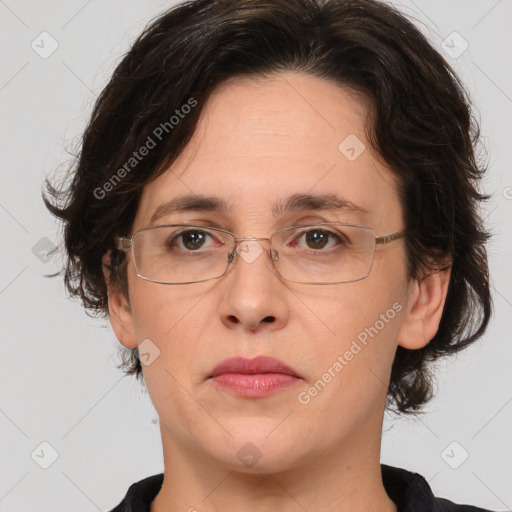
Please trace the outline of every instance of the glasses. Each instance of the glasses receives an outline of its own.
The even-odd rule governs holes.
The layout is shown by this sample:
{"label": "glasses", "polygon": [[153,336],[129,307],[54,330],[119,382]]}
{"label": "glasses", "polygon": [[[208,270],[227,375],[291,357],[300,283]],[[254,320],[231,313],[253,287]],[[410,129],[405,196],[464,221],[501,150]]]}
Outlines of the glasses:
{"label": "glasses", "polygon": [[403,231],[378,238],[370,227],[333,223],[320,223],[315,225],[295,226],[279,230],[269,238],[255,238],[251,237],[237,238],[231,232],[218,228],[184,224],[155,226],[139,229],[132,234],[131,238],[117,237],[117,249],[131,254],[137,276],[145,280],[162,284],[189,284],[217,279],[225,275],[238,255],[248,263],[252,263],[264,251],[258,242],[265,241],[269,243],[269,257],[282,279],[302,284],[333,284],[354,282],[368,277],[372,268],[377,244],[387,244],[404,237]]}

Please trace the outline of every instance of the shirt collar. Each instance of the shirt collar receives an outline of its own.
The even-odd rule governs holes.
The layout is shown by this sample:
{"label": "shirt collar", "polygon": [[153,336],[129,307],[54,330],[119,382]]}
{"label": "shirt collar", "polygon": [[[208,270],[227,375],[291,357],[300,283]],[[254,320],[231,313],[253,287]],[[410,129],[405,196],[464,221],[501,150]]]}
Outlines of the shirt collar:
{"label": "shirt collar", "polygon": [[[476,511],[481,509],[470,507],[457,506],[447,500],[435,498],[427,481],[420,475],[403,469],[381,464],[381,469],[383,484],[386,491],[391,500],[396,504],[398,512],[430,512],[435,511],[439,512],[455,510],[459,511],[468,510]],[[146,478],[130,486],[126,495],[122,502],[110,512],[150,512],[151,503],[159,492],[163,482],[163,474],[158,474]]]}

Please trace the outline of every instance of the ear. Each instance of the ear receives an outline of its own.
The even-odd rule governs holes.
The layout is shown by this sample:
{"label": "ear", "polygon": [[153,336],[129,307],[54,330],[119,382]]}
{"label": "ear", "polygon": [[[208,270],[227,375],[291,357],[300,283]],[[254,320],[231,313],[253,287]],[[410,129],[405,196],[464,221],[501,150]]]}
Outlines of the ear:
{"label": "ear", "polygon": [[104,255],[102,261],[103,273],[107,285],[109,318],[111,325],[116,337],[122,345],[128,348],[133,349],[138,346],[131,309],[128,299],[125,296],[111,281],[110,276],[110,251]]}
{"label": "ear", "polygon": [[405,315],[398,337],[398,345],[411,350],[420,349],[427,345],[437,332],[439,327],[447,295],[451,272],[450,267],[447,266],[441,270],[437,270],[427,275],[420,280],[415,280],[411,284]]}

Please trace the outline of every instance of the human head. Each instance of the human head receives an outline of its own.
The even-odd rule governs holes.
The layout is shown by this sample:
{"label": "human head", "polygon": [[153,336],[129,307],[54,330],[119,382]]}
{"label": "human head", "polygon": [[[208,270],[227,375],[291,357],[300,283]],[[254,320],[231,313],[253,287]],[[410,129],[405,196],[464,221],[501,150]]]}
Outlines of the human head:
{"label": "human head", "polygon": [[[53,206],[47,201],[48,209],[65,222],[65,246],[68,256],[65,279],[70,293],[79,297],[90,313],[108,314],[107,286],[102,265],[108,252],[111,284],[129,297],[125,254],[115,249],[115,235],[130,235],[144,187],[163,174],[184,149],[193,135],[203,109],[214,92],[231,78],[249,76],[259,80],[286,71],[295,71],[331,82],[356,96],[367,109],[365,136],[376,157],[392,170],[398,182],[404,217],[406,263],[410,280],[419,280],[430,271],[451,265],[450,285],[439,328],[432,340],[420,349],[412,350],[399,346],[394,359],[388,397],[402,413],[416,410],[431,397],[431,378],[427,363],[465,347],[482,335],[490,315],[490,299],[484,243],[487,237],[478,216],[478,206],[483,197],[476,186],[482,172],[473,150],[479,135],[462,85],[447,64],[412,24],[390,6],[369,0],[349,1],[298,0],[286,2],[212,0],[182,3],[153,22],[134,44],[99,97],[86,130],[70,188],[62,193],[65,203],[58,204],[59,193],[48,184],[48,191],[56,201]],[[157,127],[166,122],[172,125],[161,129],[161,140],[119,180],[112,180],[137,150],[145,145]],[[141,376],[141,367],[135,348],[132,352],[128,370]],[[187,114],[182,110],[184,105],[191,107]]]}

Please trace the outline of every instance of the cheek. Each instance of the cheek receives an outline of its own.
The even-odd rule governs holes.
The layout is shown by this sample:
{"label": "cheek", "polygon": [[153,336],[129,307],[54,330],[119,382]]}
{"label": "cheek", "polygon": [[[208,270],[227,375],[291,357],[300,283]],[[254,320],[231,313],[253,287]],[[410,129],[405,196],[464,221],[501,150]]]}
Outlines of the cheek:
{"label": "cheek", "polygon": [[400,321],[399,314],[400,304],[382,298],[370,306],[369,302],[360,303],[356,301],[342,302],[344,309],[332,318],[336,336],[331,335],[332,343],[324,343],[314,348],[311,366],[311,377],[297,397],[301,409],[313,424],[310,434],[329,440],[338,439],[356,430],[372,415],[379,416],[381,407],[384,405],[389,383],[390,371],[396,349],[396,338]]}
{"label": "cheek", "polygon": [[164,285],[145,281],[134,277],[130,283],[130,296],[134,326],[139,340],[145,337],[153,337],[164,342],[172,338],[175,332],[183,330],[185,325],[190,336],[194,334],[194,325],[204,318],[204,314],[199,314],[202,305],[201,300],[208,291],[207,287],[200,283],[192,285]]}
{"label": "cheek", "polygon": [[387,343],[395,338],[400,326],[401,317],[398,313],[404,308],[404,287],[398,273],[390,272],[398,279],[381,279],[375,274],[369,279],[327,287],[314,295],[301,294],[303,302],[310,307],[311,316],[303,317],[304,328],[311,330],[313,326],[320,335],[318,339],[319,343],[316,348],[325,347],[341,350],[347,347],[352,340],[358,339],[364,342],[369,329],[376,337],[377,333]]}
{"label": "cheek", "polygon": [[[308,357],[312,378],[308,384],[314,386],[307,393],[306,401],[314,396],[320,411],[324,406],[352,410],[368,407],[376,398],[387,390],[391,367],[396,350],[398,333],[402,322],[402,313],[405,309],[402,279],[389,279],[389,275],[400,276],[398,269],[396,274],[391,273],[379,279],[380,274],[376,273],[369,279],[333,287],[316,303],[322,322],[315,322],[323,334],[312,338],[316,342],[304,349],[310,353]],[[310,324],[306,329],[317,332]]]}
{"label": "cheek", "polygon": [[214,306],[208,299],[209,283],[200,283],[188,286],[167,286],[140,280],[133,285],[131,296],[133,322],[137,340],[149,340],[157,348],[153,349],[159,354],[154,364],[143,367],[145,377],[147,381],[157,378],[167,380],[173,375],[184,385],[189,386],[201,377],[196,374],[202,366],[198,364],[203,356],[200,345],[202,336],[207,332],[215,313]]}
{"label": "cheek", "polygon": [[[132,311],[137,339],[149,344],[151,356],[150,364],[144,364],[142,350],[140,351],[144,380],[150,397],[161,418],[174,432],[176,436],[186,438],[188,428],[199,421],[204,412],[191,397],[190,392],[202,377],[200,370],[204,365],[198,363],[202,355],[199,345],[201,333],[205,332],[204,320],[211,319],[211,310],[208,315],[204,310],[205,301],[200,300],[206,294],[190,287],[170,287],[142,281],[133,287]],[[187,418],[177,422],[173,418]]]}

